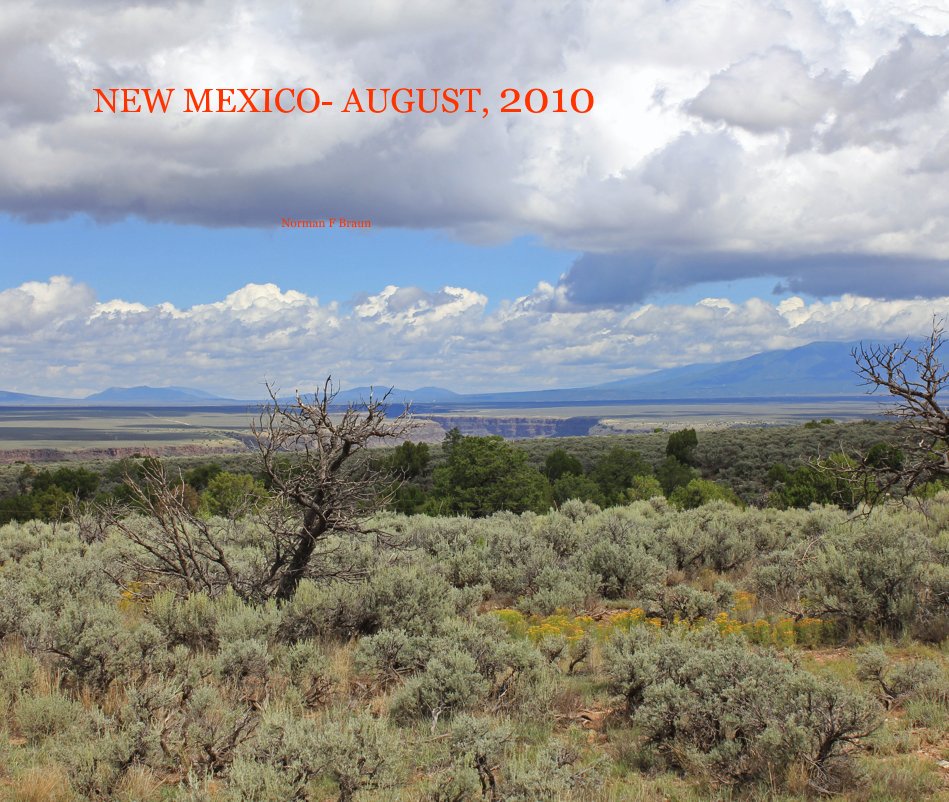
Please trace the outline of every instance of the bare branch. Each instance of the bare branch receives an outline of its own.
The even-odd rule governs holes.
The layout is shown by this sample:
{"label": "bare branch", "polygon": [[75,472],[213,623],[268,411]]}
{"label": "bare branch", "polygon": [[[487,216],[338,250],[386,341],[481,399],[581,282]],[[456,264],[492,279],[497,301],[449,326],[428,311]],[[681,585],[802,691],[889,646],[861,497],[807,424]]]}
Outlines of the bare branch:
{"label": "bare branch", "polygon": [[365,534],[364,521],[383,504],[392,480],[378,472],[361,453],[372,445],[405,436],[415,425],[406,406],[396,418],[387,418],[388,392],[378,399],[370,389],[369,399],[359,404],[350,403],[340,408],[333,404],[338,391],[328,376],[321,389],[310,398],[296,392],[292,402],[282,403],[273,384],[266,385],[271,401],[263,409],[251,429],[271,491],[281,503],[299,514],[298,527],[292,535],[283,534],[285,546],[276,553],[269,573],[279,580],[275,593],[278,599],[290,599],[301,580],[306,576],[319,546],[333,533],[354,535]]}
{"label": "bare branch", "polygon": [[353,538],[372,535],[378,543],[392,545],[392,535],[367,525],[368,518],[390,499],[396,483],[364,453],[372,445],[404,436],[415,426],[406,406],[396,418],[386,418],[388,393],[379,398],[371,391],[368,399],[358,404],[334,405],[337,390],[329,377],[311,398],[296,392],[293,401],[282,402],[274,385],[266,385],[271,401],[262,408],[251,429],[269,490],[268,502],[261,504],[259,496],[248,494],[247,503],[230,510],[230,515],[207,519],[198,514],[197,495],[180,474],[172,477],[158,460],[146,461],[137,477],[127,476],[125,484],[134,509],[146,516],[130,516],[119,510],[100,510],[101,518],[134,545],[125,558],[138,580],[150,580],[184,594],[200,592],[215,596],[232,587],[243,599],[290,599],[302,579],[309,577],[353,579],[365,573],[355,556],[345,553]]}
{"label": "bare branch", "polygon": [[906,494],[920,484],[942,476],[949,476],[949,413],[945,405],[949,391],[949,367],[943,361],[940,351],[946,343],[944,321],[934,317],[930,334],[920,347],[913,350],[906,340],[889,346],[861,345],[852,352],[858,372],[870,394],[885,390],[896,402],[886,413],[897,420],[899,437],[899,459],[895,447],[888,453],[879,452],[862,455],[854,468],[854,480],[859,476],[872,479],[876,496],[869,499],[872,503],[896,490]]}

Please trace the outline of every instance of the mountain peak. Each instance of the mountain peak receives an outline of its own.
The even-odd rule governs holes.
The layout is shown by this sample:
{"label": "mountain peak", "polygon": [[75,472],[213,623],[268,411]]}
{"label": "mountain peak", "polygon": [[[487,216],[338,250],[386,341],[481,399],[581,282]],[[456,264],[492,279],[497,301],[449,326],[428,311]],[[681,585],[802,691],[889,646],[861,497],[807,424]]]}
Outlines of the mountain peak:
{"label": "mountain peak", "polygon": [[97,402],[116,403],[189,403],[222,399],[220,397],[198,389],[178,386],[154,387],[146,385],[132,387],[110,387],[103,391],[89,395],[84,400]]}

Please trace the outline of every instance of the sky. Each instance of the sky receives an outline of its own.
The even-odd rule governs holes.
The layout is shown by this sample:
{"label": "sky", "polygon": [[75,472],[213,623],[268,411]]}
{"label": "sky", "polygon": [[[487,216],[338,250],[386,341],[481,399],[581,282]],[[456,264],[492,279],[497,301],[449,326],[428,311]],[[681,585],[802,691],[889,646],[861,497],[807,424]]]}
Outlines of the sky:
{"label": "sky", "polygon": [[[933,317],[949,313],[949,3],[880,0],[594,0],[590,2],[375,0],[349,4],[13,0],[0,7],[0,371],[0,390],[78,397],[114,385],[188,385],[233,397],[258,397],[264,382],[306,390],[331,374],[343,384],[441,385],[460,392],[583,386],[677,365],[732,359],[818,340],[896,339],[928,332]],[[334,104],[313,114],[183,114],[95,114],[97,87],[283,87],[313,87]],[[480,87],[487,114],[341,113],[351,88],[396,87]],[[589,89],[595,101],[588,113],[501,113],[504,88]],[[371,220],[369,229],[282,229],[284,218]]]}

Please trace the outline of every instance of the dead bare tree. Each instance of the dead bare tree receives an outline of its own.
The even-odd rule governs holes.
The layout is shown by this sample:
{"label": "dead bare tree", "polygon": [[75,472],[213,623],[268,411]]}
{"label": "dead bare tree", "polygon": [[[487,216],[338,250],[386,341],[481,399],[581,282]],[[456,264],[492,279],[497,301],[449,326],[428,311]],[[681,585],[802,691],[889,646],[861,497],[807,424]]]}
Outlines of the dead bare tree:
{"label": "dead bare tree", "polygon": [[266,386],[271,399],[251,429],[261,457],[263,470],[276,503],[296,512],[298,525],[275,533],[274,548],[268,579],[276,584],[274,595],[279,601],[289,599],[305,576],[317,550],[333,534],[366,534],[365,520],[384,504],[391,479],[375,469],[369,460],[359,458],[360,453],[372,443],[405,436],[414,426],[407,407],[396,417],[387,419],[388,392],[380,398],[370,393],[368,400],[358,404],[350,403],[338,412],[333,406],[338,390],[328,376],[322,388],[309,398],[296,393],[293,402],[281,402],[274,387]]}
{"label": "dead bare tree", "polygon": [[905,494],[920,484],[949,474],[949,410],[944,406],[949,400],[949,367],[944,363],[940,350],[946,342],[943,320],[934,317],[931,332],[922,345],[915,349],[910,347],[907,340],[887,346],[866,346],[862,344],[852,352],[859,374],[870,393],[886,391],[897,403],[885,412],[897,420],[898,446],[872,449],[856,461],[854,476],[873,479],[878,498],[900,488]]}
{"label": "dead bare tree", "polygon": [[366,528],[366,520],[386,502],[397,483],[361,453],[372,443],[404,436],[415,425],[406,407],[396,418],[386,418],[388,394],[338,408],[334,403],[337,392],[329,378],[311,398],[297,393],[291,402],[279,401],[276,390],[268,384],[270,399],[251,428],[270,491],[265,504],[255,495],[228,515],[208,518],[198,513],[197,500],[180,473],[169,472],[158,460],[146,460],[137,476],[127,475],[125,483],[133,510],[146,516],[128,515],[128,509],[99,507],[103,524],[121,533],[133,546],[124,556],[123,565],[135,577],[185,594],[203,592],[215,597],[230,588],[247,600],[289,599],[306,576],[349,578],[359,575],[348,536],[374,534],[378,540],[388,540],[384,533]]}
{"label": "dead bare tree", "polygon": [[142,467],[141,477],[126,476],[125,482],[133,507],[146,515],[145,519],[127,515],[127,511],[114,506],[100,508],[100,516],[107,526],[114,528],[138,548],[124,556],[124,562],[138,577],[149,578],[162,585],[175,587],[183,593],[203,592],[215,597],[229,587],[246,596],[248,590],[231,563],[227,551],[228,534],[224,529],[235,520],[211,522],[198,516],[188,500],[188,487],[179,472],[177,477],[170,475],[159,460],[147,460]]}

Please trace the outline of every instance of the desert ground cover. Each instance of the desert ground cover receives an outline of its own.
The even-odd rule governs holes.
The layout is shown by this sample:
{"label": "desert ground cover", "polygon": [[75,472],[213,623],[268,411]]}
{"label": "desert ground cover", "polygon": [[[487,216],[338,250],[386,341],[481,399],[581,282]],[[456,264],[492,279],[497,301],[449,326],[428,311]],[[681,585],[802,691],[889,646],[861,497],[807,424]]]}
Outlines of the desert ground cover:
{"label": "desert ground cover", "polygon": [[[847,800],[940,799],[947,793],[947,681],[949,493],[909,506],[895,505],[858,519],[832,506],[787,510],[742,508],[720,501],[681,511],[659,498],[604,509],[575,500],[545,514],[500,512],[485,518],[377,515],[368,528],[391,535],[383,541],[333,535],[292,598],[282,603],[256,596],[255,579],[266,567],[259,511],[237,519],[207,518],[233,574],[201,590],[165,570],[126,532],[83,514],[73,521],[12,523],[0,529],[0,704],[3,710],[3,798],[160,800],[415,799],[804,799],[832,792]],[[125,525],[150,529],[161,523],[135,515]]]}
{"label": "desert ground cover", "polygon": [[[255,405],[208,407],[22,407],[0,406],[0,463],[95,458],[94,450],[121,450],[121,457],[138,452],[156,455],[216,453],[246,450],[248,426],[260,411]],[[415,411],[422,424],[413,435],[415,440],[438,444],[446,431],[456,426],[465,434],[501,434],[510,438],[549,437],[560,432],[607,435],[650,432],[657,428],[674,429],[690,426],[702,431],[744,426],[790,425],[830,417],[843,422],[879,416],[879,403],[869,400],[788,401],[715,403],[681,402],[647,404],[563,405],[484,408],[416,406]],[[573,428],[562,424],[576,420]]]}
{"label": "desert ground cover", "polygon": [[889,424],[815,419],[796,427],[658,431],[643,435],[523,441],[448,431],[438,446],[406,439],[414,425],[406,414],[387,419],[383,406],[334,412],[328,392],[287,406],[275,401],[250,432],[258,454],[163,460],[141,455],[108,462],[7,466],[0,497],[0,798],[83,800],[509,800],[809,799],[833,796],[846,800],[941,799],[949,792],[949,491],[934,462],[929,474],[899,493],[887,479],[906,465],[900,433]]}

